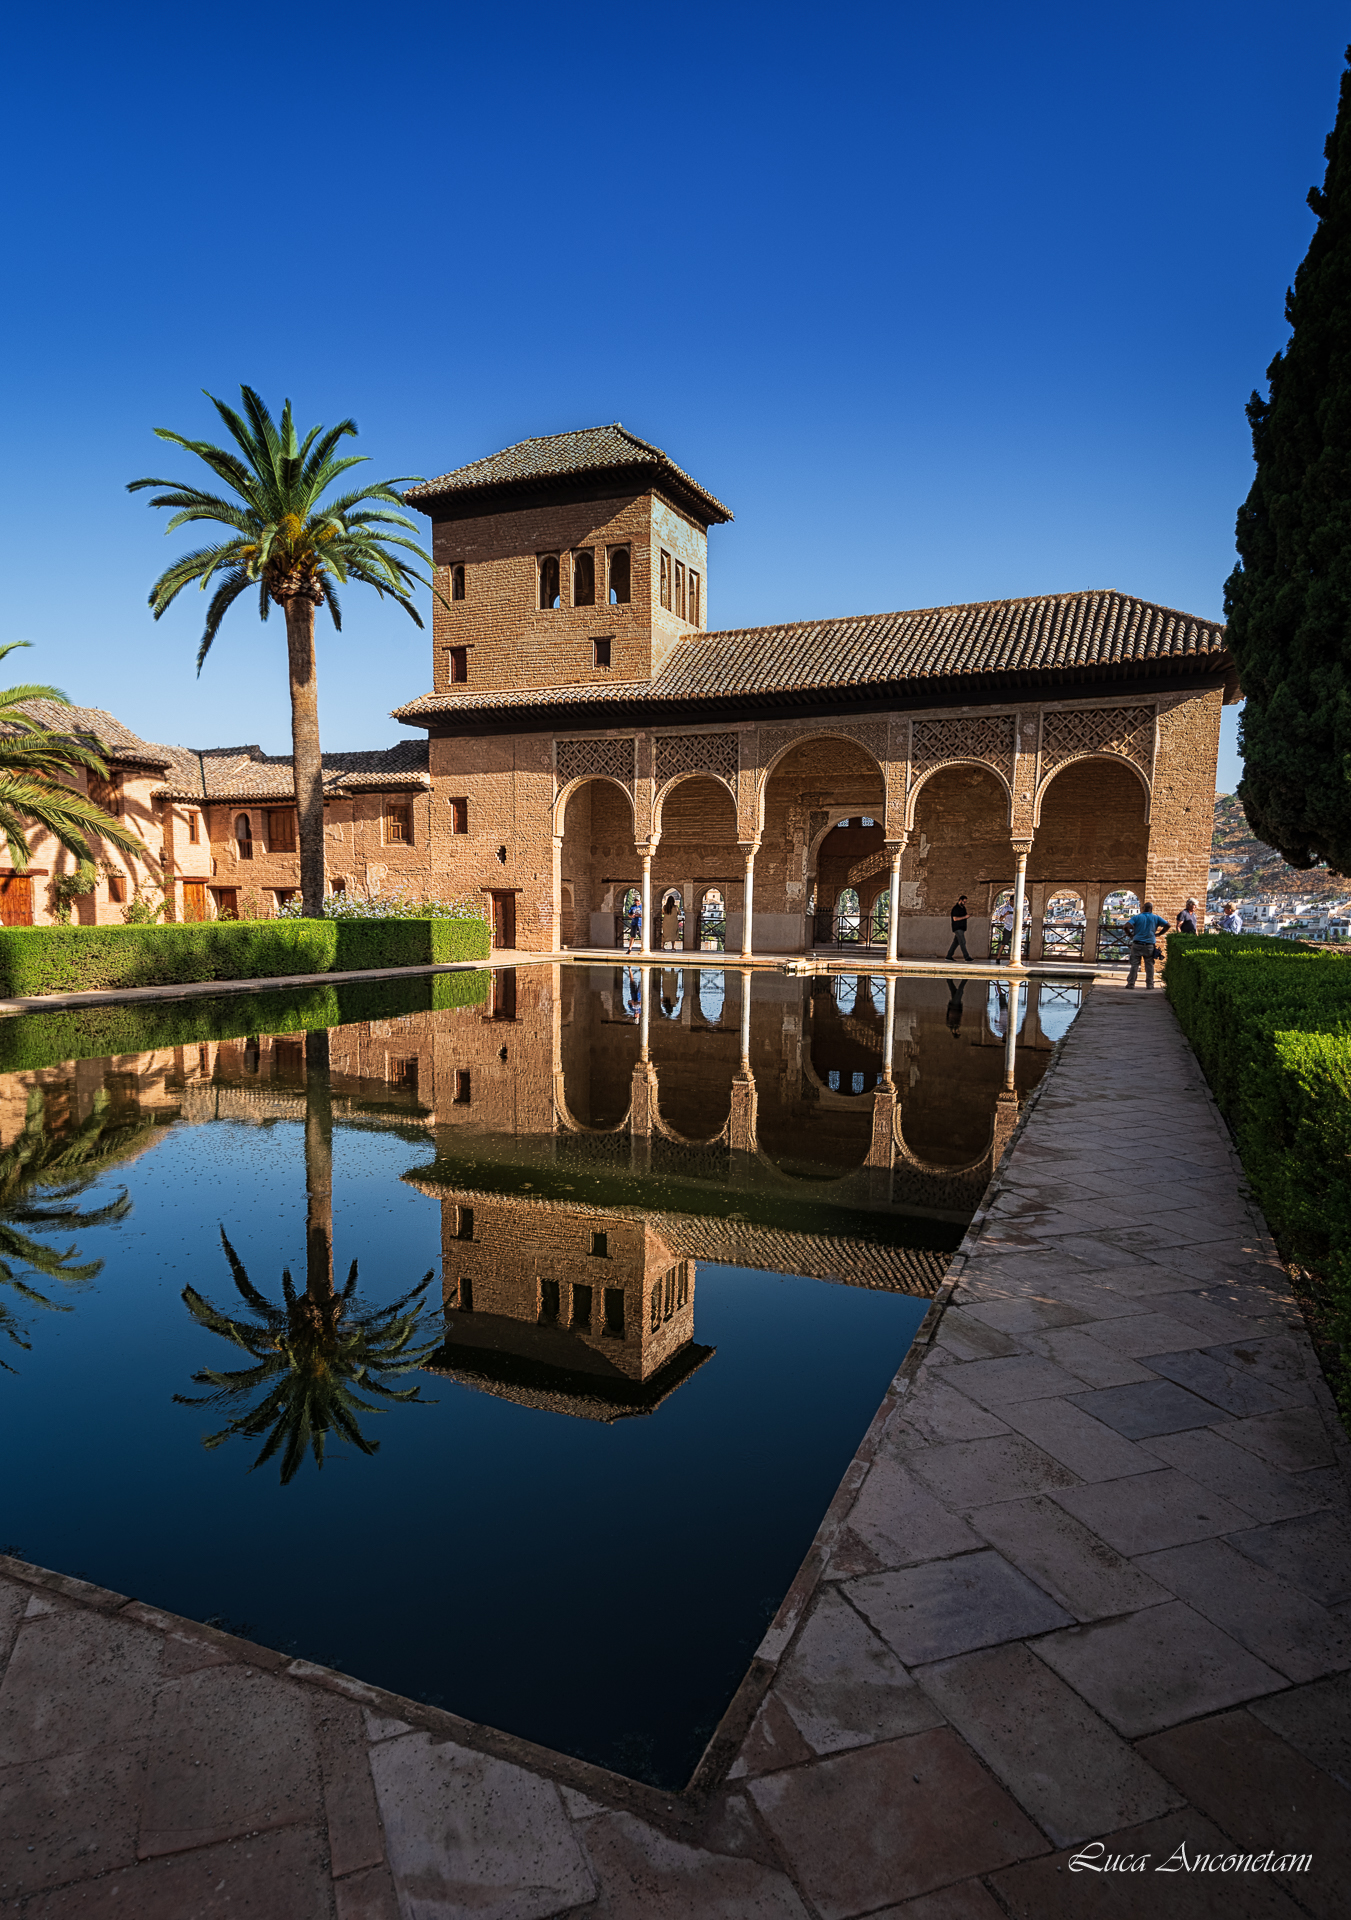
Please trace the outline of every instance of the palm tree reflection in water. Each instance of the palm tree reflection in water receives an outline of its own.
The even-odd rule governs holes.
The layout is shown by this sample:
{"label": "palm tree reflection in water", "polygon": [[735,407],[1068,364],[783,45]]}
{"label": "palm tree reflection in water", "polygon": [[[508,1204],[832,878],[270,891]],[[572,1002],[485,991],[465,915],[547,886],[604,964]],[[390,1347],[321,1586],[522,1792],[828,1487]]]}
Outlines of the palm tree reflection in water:
{"label": "palm tree reflection in water", "polygon": [[221,1239],[238,1294],[252,1312],[250,1318],[235,1318],[219,1309],[189,1285],[181,1296],[197,1323],[242,1348],[255,1364],[232,1372],[203,1368],[192,1378],[216,1390],[201,1397],[174,1396],[178,1404],[240,1409],[223,1429],[203,1439],[209,1450],[236,1436],[263,1440],[254,1469],[281,1451],[281,1484],[292,1481],[309,1450],[321,1469],[328,1435],[333,1432],[369,1456],[380,1446],[362,1433],[357,1416],[385,1410],[360,1395],[386,1403],[421,1403],[419,1386],[393,1388],[386,1380],[419,1369],[441,1343],[421,1316],[423,1301],[434,1275],[430,1269],[415,1288],[385,1307],[362,1307],[356,1297],[358,1270],[355,1259],[342,1289],[334,1287],[332,1237],[332,1110],[327,1032],[309,1033],[306,1044],[305,1162],[307,1195],[307,1289],[298,1295],[290,1271],[283,1270],[280,1306],[256,1289],[222,1227]]}
{"label": "palm tree reflection in water", "polygon": [[[115,1116],[106,1091],[97,1093],[92,1113],[71,1133],[48,1129],[44,1091],[36,1086],[29,1092],[24,1128],[0,1159],[0,1282],[30,1305],[61,1313],[73,1310],[29,1284],[26,1275],[43,1276],[69,1286],[88,1283],[103,1270],[103,1259],[77,1263],[74,1244],[60,1251],[35,1237],[35,1233],[75,1233],[122,1221],[132,1207],[125,1189],[109,1205],[85,1211],[71,1203],[109,1167],[140,1146],[153,1129],[139,1115],[129,1122],[124,1115]],[[26,1351],[31,1346],[10,1302],[0,1297],[0,1333]],[[4,1371],[14,1370],[1,1360]]]}

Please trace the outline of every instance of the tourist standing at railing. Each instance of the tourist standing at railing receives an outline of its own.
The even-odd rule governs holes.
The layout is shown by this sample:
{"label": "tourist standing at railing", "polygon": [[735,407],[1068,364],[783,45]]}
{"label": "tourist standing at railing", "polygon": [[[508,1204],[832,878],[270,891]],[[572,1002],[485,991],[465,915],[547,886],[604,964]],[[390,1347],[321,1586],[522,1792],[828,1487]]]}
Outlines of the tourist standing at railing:
{"label": "tourist standing at railing", "polygon": [[1176,930],[1186,934],[1195,935],[1198,930],[1196,914],[1197,910],[1197,901],[1193,898],[1188,898],[1184,908],[1177,916]]}
{"label": "tourist standing at railing", "polygon": [[994,957],[998,959],[1007,951],[1011,950],[1015,914],[1012,901],[1007,901],[996,913],[995,922],[999,930]]}
{"label": "tourist standing at railing", "polygon": [[1226,903],[1225,910],[1220,922],[1220,930],[1229,934],[1242,934],[1242,920],[1237,908],[1236,902]]}
{"label": "tourist standing at railing", "polygon": [[1166,933],[1170,930],[1168,921],[1155,913],[1151,902],[1146,901],[1141,911],[1128,922],[1131,939],[1130,962],[1126,988],[1134,988],[1142,959],[1145,965],[1147,990],[1154,990],[1154,971],[1159,952],[1157,937],[1160,932]]}
{"label": "tourist standing at railing", "polygon": [[951,961],[959,945],[963,959],[970,963],[970,957],[966,941],[968,918],[967,895],[963,893],[951,909],[951,925],[953,937],[946,958]]}

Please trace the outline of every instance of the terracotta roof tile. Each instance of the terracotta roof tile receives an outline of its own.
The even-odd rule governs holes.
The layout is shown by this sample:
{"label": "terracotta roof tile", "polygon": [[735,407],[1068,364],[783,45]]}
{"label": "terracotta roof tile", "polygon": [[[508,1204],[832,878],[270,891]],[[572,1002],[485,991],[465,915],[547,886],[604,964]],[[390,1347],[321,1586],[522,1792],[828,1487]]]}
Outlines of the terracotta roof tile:
{"label": "terracotta roof tile", "polygon": [[89,736],[99,743],[103,757],[110,762],[166,768],[172,764],[175,749],[143,740],[105,710],[74,706],[39,698],[20,703],[22,711],[43,727],[54,731]]}
{"label": "terracotta roof tile", "polygon": [[404,498],[415,507],[449,495],[508,488],[541,488],[583,474],[636,468],[648,470],[654,483],[666,475],[696,497],[714,521],[725,522],[733,518],[730,510],[673,463],[665,452],[614,424],[530,439],[411,488]]}
{"label": "terracotta roof tile", "polygon": [[[233,749],[173,749],[173,766],[168,778],[156,792],[168,797],[203,800],[294,800],[294,785],[291,756],[266,756],[255,746]],[[357,791],[420,791],[430,787],[427,741],[406,739],[387,749],[323,754],[325,792],[331,795]]]}
{"label": "terracotta roof tile", "polygon": [[396,710],[394,718],[417,724],[438,715],[497,708],[674,702],[765,696],[800,696],[818,690],[889,692],[928,682],[1014,674],[1074,673],[1086,668],[1194,660],[1219,672],[1228,668],[1224,625],[1108,590],[794,623],[789,625],[691,634],[678,644],[651,680],[427,694]]}

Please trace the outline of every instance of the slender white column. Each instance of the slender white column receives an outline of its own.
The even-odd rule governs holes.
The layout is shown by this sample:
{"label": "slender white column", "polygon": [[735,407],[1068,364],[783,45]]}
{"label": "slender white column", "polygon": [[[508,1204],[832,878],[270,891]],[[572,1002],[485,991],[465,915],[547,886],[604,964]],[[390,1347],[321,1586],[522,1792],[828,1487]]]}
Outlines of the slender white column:
{"label": "slender white column", "polygon": [[640,970],[641,992],[640,1021],[640,1059],[646,1063],[649,1056],[649,1024],[652,981],[652,970],[645,967]]}
{"label": "slender white column", "polygon": [[751,990],[753,975],[750,969],[741,970],[741,1006],[740,1051],[742,1068],[747,1068],[749,1064]]}
{"label": "slender white column", "polygon": [[742,844],[745,867],[743,885],[743,940],[741,957],[746,961],[753,957],[752,927],[754,875],[754,861],[759,842]]}
{"label": "slender white column", "polygon": [[[885,1015],[884,1028],[883,1071],[884,1081],[890,1083],[892,1079],[892,1061],[894,1042],[895,1008],[895,996],[896,980],[894,975],[887,975],[885,982]],[[893,872],[893,891],[895,875]]]}
{"label": "slender white column", "polygon": [[887,959],[889,964],[894,964],[898,956],[898,944],[900,900],[900,876],[902,856],[906,841],[904,837],[898,842],[889,843],[891,859],[889,921],[887,947]]}
{"label": "slender white column", "polygon": [[1011,980],[1008,987],[1009,999],[1005,1045],[1005,1091],[1013,1092],[1015,1084],[1017,1018],[1022,987],[1018,980]]}
{"label": "slender white column", "polygon": [[[642,953],[649,953],[652,949],[651,926],[651,867],[652,855],[650,850],[644,850],[642,854],[641,904],[642,912]],[[644,1001],[644,1022],[646,1019],[646,995]]]}
{"label": "slender white column", "polygon": [[1014,921],[1009,965],[1018,968],[1022,966],[1022,941],[1026,901],[1026,878],[1027,862],[1032,842],[1028,839],[1013,841],[1017,865],[1014,895]]}

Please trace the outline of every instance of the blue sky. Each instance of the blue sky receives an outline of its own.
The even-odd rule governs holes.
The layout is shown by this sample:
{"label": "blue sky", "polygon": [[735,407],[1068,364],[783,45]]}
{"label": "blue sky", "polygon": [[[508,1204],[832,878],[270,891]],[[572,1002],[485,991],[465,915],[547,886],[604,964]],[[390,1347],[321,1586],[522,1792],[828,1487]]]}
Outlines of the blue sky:
{"label": "blue sky", "polygon": [[[6,433],[0,638],[35,641],[23,667],[161,740],[289,747],[283,627],[239,603],[198,680],[199,595],[154,625],[144,602],[149,583],[182,543],[123,482],[192,464],[150,437],[156,424],[214,438],[204,387],[231,398],[245,379],[310,422],[354,415],[375,474],[435,474],[525,437],[616,419],[664,448],[737,512],[711,540],[709,619],[721,627],[1107,585],[1216,617],[1252,463],[1243,404],[1285,336],[1282,299],[1314,224],[1305,204],[1334,114],[1348,16],[1332,4],[922,6],[515,9],[413,4],[385,15],[338,2],[319,15],[281,11],[247,24],[183,7],[28,9],[10,16],[0,107],[8,294],[0,313]],[[387,710],[431,685],[428,642],[397,609],[351,591],[341,637],[321,623],[321,716],[332,748],[380,745],[401,736]]]}

